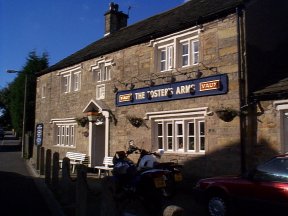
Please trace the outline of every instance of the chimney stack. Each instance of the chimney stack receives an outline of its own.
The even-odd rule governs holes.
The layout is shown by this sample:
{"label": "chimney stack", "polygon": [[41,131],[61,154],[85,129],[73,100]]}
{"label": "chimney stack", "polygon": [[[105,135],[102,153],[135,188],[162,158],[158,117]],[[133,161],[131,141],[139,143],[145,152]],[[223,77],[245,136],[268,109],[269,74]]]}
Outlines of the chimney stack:
{"label": "chimney stack", "polygon": [[127,26],[128,15],[123,13],[122,11],[118,11],[119,9],[119,5],[112,2],[111,1],[109,11],[105,13],[105,35],[103,36],[106,36],[115,32],[122,28]]}

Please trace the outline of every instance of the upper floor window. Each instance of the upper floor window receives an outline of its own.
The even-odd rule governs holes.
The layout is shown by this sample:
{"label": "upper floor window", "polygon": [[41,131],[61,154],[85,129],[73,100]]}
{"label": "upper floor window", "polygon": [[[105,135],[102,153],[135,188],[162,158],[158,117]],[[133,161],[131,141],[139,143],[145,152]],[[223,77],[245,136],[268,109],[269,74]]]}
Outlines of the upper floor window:
{"label": "upper floor window", "polygon": [[105,99],[105,85],[103,84],[101,85],[97,85],[96,88],[96,98],[97,100],[104,99]]}
{"label": "upper floor window", "polygon": [[163,37],[159,39],[152,42],[155,47],[155,59],[157,59],[156,65],[158,71],[163,72],[168,71],[176,67],[178,68],[196,65],[199,63],[199,32],[198,30],[189,31],[185,31],[181,33]]}
{"label": "upper floor window", "polygon": [[66,69],[65,70],[60,72],[61,80],[61,89],[62,93],[68,93],[74,91],[79,91],[81,88],[81,75],[80,66],[75,67]]}
{"label": "upper floor window", "polygon": [[160,55],[159,54],[160,60],[159,58],[160,66],[160,71],[165,71],[169,69],[173,68],[173,45],[169,45],[159,49]]}
{"label": "upper floor window", "polygon": [[41,98],[46,98],[46,90],[47,92],[46,84],[43,84],[41,88]]}
{"label": "upper floor window", "polygon": [[100,59],[96,64],[91,67],[92,68],[93,78],[94,81],[99,82],[107,81],[111,80],[111,66],[112,60],[108,60]]}

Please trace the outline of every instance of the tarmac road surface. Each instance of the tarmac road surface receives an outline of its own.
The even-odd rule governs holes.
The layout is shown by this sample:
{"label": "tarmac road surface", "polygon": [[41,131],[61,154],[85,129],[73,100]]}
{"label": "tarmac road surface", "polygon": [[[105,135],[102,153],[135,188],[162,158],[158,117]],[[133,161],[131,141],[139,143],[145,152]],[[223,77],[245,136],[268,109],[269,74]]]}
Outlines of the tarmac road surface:
{"label": "tarmac road surface", "polygon": [[7,134],[2,141],[0,139],[0,211],[1,211],[0,215],[7,216],[48,216],[52,215],[48,206],[45,201],[42,194],[38,190],[34,180],[26,165],[25,160],[21,158],[21,146],[20,141],[11,135]]}

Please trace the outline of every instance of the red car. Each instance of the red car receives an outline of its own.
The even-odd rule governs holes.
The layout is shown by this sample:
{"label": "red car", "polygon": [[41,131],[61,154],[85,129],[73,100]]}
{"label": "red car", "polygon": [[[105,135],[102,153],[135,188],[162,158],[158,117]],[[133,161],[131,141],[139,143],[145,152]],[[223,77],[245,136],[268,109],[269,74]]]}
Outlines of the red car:
{"label": "red car", "polygon": [[[260,165],[255,169],[241,176],[230,176],[209,178],[200,180],[195,187],[195,192],[203,198],[209,214],[211,216],[239,215],[237,214],[243,215],[288,215],[288,154],[287,154],[277,156],[266,162]],[[238,213],[245,209],[246,213]],[[259,209],[263,212],[256,213]]]}

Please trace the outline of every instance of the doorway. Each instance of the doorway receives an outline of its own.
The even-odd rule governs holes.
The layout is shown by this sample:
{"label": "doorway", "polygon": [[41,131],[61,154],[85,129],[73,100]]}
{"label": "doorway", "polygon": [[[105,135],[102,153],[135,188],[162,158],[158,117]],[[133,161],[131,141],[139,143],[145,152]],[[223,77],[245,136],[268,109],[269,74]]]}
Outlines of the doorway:
{"label": "doorway", "polygon": [[105,125],[98,125],[92,124],[92,137],[91,156],[91,166],[93,167],[96,165],[100,165],[103,163],[103,159],[105,155]]}

